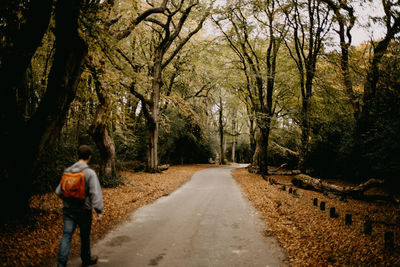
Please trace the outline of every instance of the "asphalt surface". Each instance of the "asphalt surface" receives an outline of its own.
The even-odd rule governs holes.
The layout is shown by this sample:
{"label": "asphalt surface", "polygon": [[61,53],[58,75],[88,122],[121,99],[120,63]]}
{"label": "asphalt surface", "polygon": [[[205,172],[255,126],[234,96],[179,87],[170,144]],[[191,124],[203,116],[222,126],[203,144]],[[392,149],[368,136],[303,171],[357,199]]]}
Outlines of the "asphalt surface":
{"label": "asphalt surface", "polygon": [[[175,267],[186,266],[194,267],[207,266],[287,266],[287,257],[274,237],[264,237],[261,232],[265,224],[258,219],[259,215],[243,195],[230,173],[235,167],[221,167],[202,170],[194,174],[191,180],[170,195],[159,199],[151,205],[144,206],[133,213],[130,221],[110,233],[93,247],[92,254],[99,255],[99,263],[95,266],[171,266]],[[76,259],[67,266],[80,266],[80,259]]]}

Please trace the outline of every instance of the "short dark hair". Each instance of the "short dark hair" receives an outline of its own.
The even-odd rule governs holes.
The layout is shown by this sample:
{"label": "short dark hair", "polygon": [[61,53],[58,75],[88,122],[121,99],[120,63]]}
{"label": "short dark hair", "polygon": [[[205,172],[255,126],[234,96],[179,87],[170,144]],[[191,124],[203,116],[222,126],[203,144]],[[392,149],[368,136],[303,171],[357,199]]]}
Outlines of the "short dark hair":
{"label": "short dark hair", "polygon": [[92,148],[90,146],[86,145],[81,145],[78,149],[78,155],[79,159],[81,159],[85,160],[89,159],[90,156],[92,156],[93,152]]}

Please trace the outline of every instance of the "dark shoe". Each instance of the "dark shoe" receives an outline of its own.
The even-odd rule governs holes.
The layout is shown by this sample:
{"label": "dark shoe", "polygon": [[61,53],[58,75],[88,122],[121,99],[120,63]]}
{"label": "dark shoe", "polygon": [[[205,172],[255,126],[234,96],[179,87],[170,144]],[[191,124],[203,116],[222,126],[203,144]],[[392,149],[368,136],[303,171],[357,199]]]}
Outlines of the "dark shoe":
{"label": "dark shoe", "polygon": [[94,255],[92,256],[91,257],[89,261],[82,262],[82,267],[84,267],[94,265],[97,263],[98,259],[98,257]]}

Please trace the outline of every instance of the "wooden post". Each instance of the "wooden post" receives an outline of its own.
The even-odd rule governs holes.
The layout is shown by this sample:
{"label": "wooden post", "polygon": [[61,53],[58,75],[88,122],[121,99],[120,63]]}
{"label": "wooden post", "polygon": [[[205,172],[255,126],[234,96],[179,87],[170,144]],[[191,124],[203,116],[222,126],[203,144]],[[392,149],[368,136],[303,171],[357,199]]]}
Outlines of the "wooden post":
{"label": "wooden post", "polygon": [[330,218],[336,218],[336,214],[335,207],[331,207],[330,210]]}
{"label": "wooden post", "polygon": [[384,236],[385,242],[385,249],[391,251],[395,250],[394,249],[394,236],[393,232],[385,232]]}
{"label": "wooden post", "polygon": [[372,233],[372,222],[368,216],[367,216],[365,221],[364,224],[364,233],[368,235],[371,235]]}
{"label": "wooden post", "polygon": [[325,210],[325,202],[321,201],[320,204],[320,210],[323,211]]}
{"label": "wooden post", "polygon": [[348,225],[352,225],[352,215],[350,214],[346,214],[345,217],[345,224]]}
{"label": "wooden post", "polygon": [[313,204],[314,206],[318,206],[318,199],[316,198],[313,199]]}
{"label": "wooden post", "polygon": [[263,174],[262,173],[262,178],[266,181],[268,181],[268,177],[267,177]]}

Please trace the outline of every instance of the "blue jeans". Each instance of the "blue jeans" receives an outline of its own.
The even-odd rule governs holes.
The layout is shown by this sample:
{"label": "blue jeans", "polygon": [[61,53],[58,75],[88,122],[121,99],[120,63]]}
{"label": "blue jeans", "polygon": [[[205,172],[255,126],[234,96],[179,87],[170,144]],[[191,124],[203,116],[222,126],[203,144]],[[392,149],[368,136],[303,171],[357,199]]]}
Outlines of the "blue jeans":
{"label": "blue jeans", "polygon": [[80,229],[81,247],[81,256],[82,262],[88,262],[91,256],[90,247],[90,237],[92,218],[92,210],[76,209],[63,209],[63,234],[60,243],[57,266],[66,266],[70,249],[71,239],[77,225],[78,225]]}

